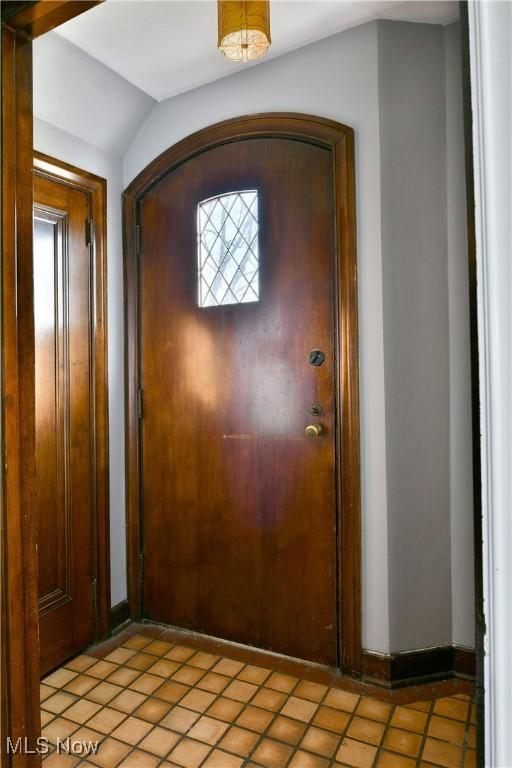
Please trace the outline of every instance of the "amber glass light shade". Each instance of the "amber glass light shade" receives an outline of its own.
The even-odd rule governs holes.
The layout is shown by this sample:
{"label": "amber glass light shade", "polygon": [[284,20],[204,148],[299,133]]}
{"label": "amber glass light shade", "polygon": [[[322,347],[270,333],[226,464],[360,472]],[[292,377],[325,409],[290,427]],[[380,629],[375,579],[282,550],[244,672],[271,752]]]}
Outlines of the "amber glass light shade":
{"label": "amber glass light shade", "polygon": [[270,15],[269,0],[218,0],[218,47],[227,58],[234,61],[249,61],[257,59],[264,55],[271,43],[270,32]]}

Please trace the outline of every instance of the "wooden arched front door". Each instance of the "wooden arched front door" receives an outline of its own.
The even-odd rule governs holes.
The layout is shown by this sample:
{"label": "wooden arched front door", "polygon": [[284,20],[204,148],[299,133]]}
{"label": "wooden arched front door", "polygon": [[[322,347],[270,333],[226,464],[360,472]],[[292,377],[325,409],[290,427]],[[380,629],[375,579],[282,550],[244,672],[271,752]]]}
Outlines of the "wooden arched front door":
{"label": "wooden arched front door", "polygon": [[[357,382],[352,133],[345,127],[318,118],[273,115],[251,118],[218,125],[177,145],[145,170],[126,193],[128,293],[139,309],[135,338],[134,304],[128,303],[129,347],[133,344],[134,380],[128,381],[131,406],[136,382],[138,414],[128,422],[129,457],[137,444],[139,470],[130,507],[141,522],[134,542],[140,565],[137,610],[150,619],[321,663],[348,667],[343,656],[355,654],[344,636],[358,634],[359,588]],[[138,261],[138,277],[132,285],[134,261]]]}

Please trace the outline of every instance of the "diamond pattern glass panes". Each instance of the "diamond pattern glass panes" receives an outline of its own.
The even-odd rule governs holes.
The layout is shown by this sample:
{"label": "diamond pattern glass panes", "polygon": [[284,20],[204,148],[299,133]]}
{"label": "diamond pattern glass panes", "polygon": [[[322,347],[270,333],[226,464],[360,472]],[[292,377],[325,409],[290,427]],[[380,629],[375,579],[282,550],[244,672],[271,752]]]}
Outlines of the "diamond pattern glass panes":
{"label": "diamond pattern glass panes", "polygon": [[199,306],[203,307],[252,302],[259,300],[258,217],[258,194],[256,190],[246,190],[226,194],[206,200],[198,204],[198,262],[199,284]]}

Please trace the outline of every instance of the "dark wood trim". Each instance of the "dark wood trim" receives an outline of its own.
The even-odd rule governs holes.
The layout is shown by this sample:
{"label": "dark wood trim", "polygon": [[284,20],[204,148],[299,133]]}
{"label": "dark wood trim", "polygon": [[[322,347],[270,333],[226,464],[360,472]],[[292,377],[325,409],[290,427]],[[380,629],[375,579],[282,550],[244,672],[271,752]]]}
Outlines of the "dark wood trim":
{"label": "dark wood trim", "polygon": [[97,586],[96,637],[103,640],[110,633],[110,538],[109,505],[108,396],[107,343],[107,260],[106,249],[107,227],[107,183],[105,179],[38,152],[34,152],[34,173],[84,191],[89,195],[91,217],[95,223],[92,272],[93,294],[93,345],[91,363],[93,374],[92,388],[94,433],[95,509],[95,574]]}
{"label": "dark wood trim", "polygon": [[131,623],[130,612],[130,608],[128,600],[123,600],[111,608],[110,615],[110,632],[115,633],[124,628],[127,624]]}
{"label": "dark wood trim", "polygon": [[362,661],[363,679],[369,683],[391,689],[447,679],[455,676],[460,677],[474,678],[475,670],[475,650],[448,645],[426,649],[390,654],[381,654],[364,651]]}
{"label": "dark wood trim", "polygon": [[477,762],[483,765],[485,752],[485,690],[484,686],[485,642],[486,627],[485,623],[483,585],[483,549],[482,516],[480,408],[478,328],[477,278],[477,263],[475,221],[474,167],[473,160],[473,130],[468,9],[466,1],[459,2],[460,15],[464,128],[465,173],[466,183],[466,214],[469,284],[469,305],[471,376],[473,488],[475,607],[476,683],[475,698],[477,707]]}
{"label": "dark wood trim", "polygon": [[330,120],[309,115],[289,113],[270,113],[237,118],[219,123],[193,134],[167,150],[148,165],[125,190],[123,198],[125,287],[126,435],[127,513],[127,535],[129,598],[133,619],[139,618],[141,597],[139,566],[140,540],[140,493],[139,489],[140,445],[137,401],[139,385],[138,314],[138,268],[135,250],[135,235],[137,204],[158,181],[182,163],[202,152],[230,142],[265,137],[281,137],[312,143],[327,148],[332,154],[334,200],[336,220],[336,293],[337,297],[336,338],[338,367],[337,374],[337,437],[338,521],[339,666],[347,674],[359,676],[361,665],[361,564],[359,396],[357,324],[357,275],[356,252],[354,144],[353,129]]}
{"label": "dark wood trim", "polygon": [[[1,371],[2,400],[1,409],[1,568],[2,580],[0,625],[1,629],[1,721],[3,737],[24,738],[33,747],[40,732],[39,695],[39,654],[37,598],[37,526],[33,503],[34,481],[34,365],[32,223],[33,212],[32,175],[33,152],[32,111],[32,36],[47,31],[92,7],[90,2],[60,2],[57,10],[56,3],[39,0],[29,5],[24,2],[1,7],[7,19],[2,26],[2,196]],[[39,766],[40,756],[24,754],[7,755],[4,741],[0,749],[0,766]]]}
{"label": "dark wood trim", "polygon": [[49,31],[101,3],[104,0],[44,0],[36,2],[7,3],[4,11],[2,2],[2,20],[9,25],[12,30],[33,39]]}

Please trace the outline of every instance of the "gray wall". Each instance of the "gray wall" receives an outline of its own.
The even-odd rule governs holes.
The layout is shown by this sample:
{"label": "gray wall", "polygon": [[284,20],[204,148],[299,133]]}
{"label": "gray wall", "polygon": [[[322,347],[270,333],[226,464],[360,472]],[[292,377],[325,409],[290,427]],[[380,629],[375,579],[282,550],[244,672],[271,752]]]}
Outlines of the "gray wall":
{"label": "gray wall", "polygon": [[37,118],[34,121],[34,145],[35,149],[105,178],[107,182],[107,296],[108,354],[110,473],[110,540],[111,562],[111,600],[113,606],[126,598],[126,545],[124,455],[124,381],[123,358],[123,277],[121,211],[122,177],[121,159]]}
{"label": "gray wall", "polygon": [[445,27],[447,158],[447,227],[450,365],[450,475],[452,612],[452,639],[455,644],[473,647],[475,638],[474,609],[473,510],[472,483],[470,354],[468,273],[463,131],[462,78],[460,48],[460,28],[457,23]]}
{"label": "gray wall", "polygon": [[379,22],[379,88],[381,155],[382,248],[386,414],[390,643],[393,652],[451,642],[449,411],[448,286],[446,234],[446,161],[444,40],[443,27],[396,22]]}

